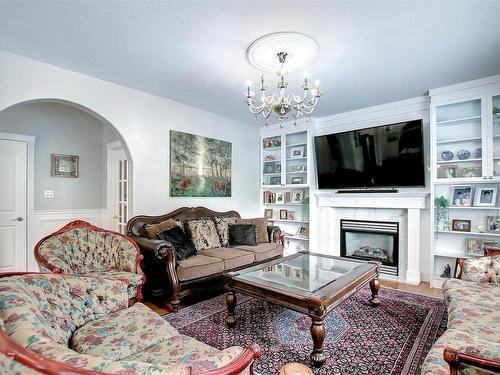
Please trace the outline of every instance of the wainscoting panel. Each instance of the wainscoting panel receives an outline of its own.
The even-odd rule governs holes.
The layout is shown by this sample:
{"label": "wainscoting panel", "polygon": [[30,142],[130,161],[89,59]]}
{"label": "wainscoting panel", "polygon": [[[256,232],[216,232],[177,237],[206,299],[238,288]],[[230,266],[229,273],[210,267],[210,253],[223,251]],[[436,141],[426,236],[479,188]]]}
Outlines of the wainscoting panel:
{"label": "wainscoting panel", "polygon": [[68,210],[35,210],[34,215],[34,229],[29,242],[30,246],[28,250],[28,269],[31,271],[39,271],[38,267],[34,258],[34,248],[37,242],[44,237],[56,231],[68,223],[74,220],[83,220],[100,227],[102,227],[106,209],[70,209]]}

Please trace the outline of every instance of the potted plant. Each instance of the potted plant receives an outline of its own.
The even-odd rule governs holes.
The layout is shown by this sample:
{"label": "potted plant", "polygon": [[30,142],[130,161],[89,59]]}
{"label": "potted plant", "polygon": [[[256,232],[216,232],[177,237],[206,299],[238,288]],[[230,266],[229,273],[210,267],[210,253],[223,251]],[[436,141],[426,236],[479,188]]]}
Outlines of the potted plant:
{"label": "potted plant", "polygon": [[441,231],[445,231],[449,230],[449,216],[448,203],[449,205],[448,199],[443,196],[441,196],[435,199],[436,219],[436,230]]}

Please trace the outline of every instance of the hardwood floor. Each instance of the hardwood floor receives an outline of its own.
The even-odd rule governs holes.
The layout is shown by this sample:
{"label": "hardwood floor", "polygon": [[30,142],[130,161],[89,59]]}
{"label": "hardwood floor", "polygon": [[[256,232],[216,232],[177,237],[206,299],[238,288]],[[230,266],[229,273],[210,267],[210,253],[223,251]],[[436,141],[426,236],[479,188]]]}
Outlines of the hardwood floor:
{"label": "hardwood floor", "polygon": [[[443,296],[440,289],[431,288],[429,282],[421,282],[420,285],[416,286],[411,285],[400,282],[394,281],[384,280],[380,280],[382,287],[400,290],[431,297],[443,299]],[[160,315],[164,315],[172,312],[172,308],[168,305],[160,305],[146,300],[145,304]],[[197,303],[196,299],[189,302],[192,303]],[[183,304],[179,307],[182,308]]]}

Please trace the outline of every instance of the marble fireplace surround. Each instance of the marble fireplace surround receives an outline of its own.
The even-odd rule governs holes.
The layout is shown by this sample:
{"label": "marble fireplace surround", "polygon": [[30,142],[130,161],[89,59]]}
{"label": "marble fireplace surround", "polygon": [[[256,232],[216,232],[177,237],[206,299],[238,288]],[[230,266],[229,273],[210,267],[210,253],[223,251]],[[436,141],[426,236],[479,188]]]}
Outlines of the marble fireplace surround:
{"label": "marble fireplace surround", "polygon": [[398,280],[413,285],[418,285],[421,280],[420,258],[421,252],[421,210],[426,210],[429,193],[425,192],[372,193],[342,193],[319,191],[315,192],[317,200],[318,218],[321,224],[322,242],[327,245],[329,254],[340,256],[340,219],[348,219],[399,222],[399,272]]}

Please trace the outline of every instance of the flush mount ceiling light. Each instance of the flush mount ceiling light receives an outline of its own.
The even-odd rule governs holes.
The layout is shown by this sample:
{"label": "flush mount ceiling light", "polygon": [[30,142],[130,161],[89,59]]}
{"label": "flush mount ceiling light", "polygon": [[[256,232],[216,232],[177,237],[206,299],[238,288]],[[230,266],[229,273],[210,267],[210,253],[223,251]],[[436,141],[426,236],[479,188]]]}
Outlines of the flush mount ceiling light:
{"label": "flush mount ceiling light", "polygon": [[316,106],[322,93],[319,89],[319,81],[314,82],[316,87],[312,88],[306,75],[301,87],[303,94],[299,96],[292,93],[286,94],[285,91],[288,86],[286,78],[288,71],[295,71],[306,68],[318,57],[318,46],[314,40],[300,33],[288,32],[281,32],[263,36],[252,43],[247,50],[247,57],[250,63],[258,69],[267,72],[276,72],[278,79],[277,86],[278,92],[267,96],[266,91],[269,86],[264,81],[264,74],[261,75],[260,83],[256,87],[261,93],[259,105],[254,99],[255,93],[252,89],[252,82],[247,82],[246,102],[251,113],[257,117],[261,113],[268,127],[270,116],[275,113],[277,119],[282,120],[293,118],[295,121],[302,116],[310,117]]}

